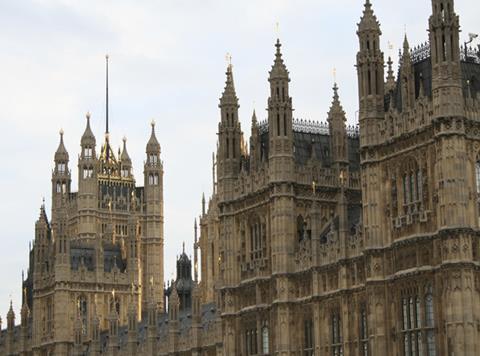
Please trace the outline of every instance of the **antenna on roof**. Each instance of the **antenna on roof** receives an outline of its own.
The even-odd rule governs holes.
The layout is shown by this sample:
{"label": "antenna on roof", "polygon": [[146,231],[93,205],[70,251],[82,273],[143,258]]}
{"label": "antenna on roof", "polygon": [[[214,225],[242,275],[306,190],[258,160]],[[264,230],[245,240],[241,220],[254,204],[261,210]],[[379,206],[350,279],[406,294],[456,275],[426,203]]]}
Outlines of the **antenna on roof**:
{"label": "antenna on roof", "polygon": [[109,56],[107,53],[105,57],[106,61],[106,134],[110,133],[109,132],[109,102],[108,83],[108,79],[109,81],[108,74]]}

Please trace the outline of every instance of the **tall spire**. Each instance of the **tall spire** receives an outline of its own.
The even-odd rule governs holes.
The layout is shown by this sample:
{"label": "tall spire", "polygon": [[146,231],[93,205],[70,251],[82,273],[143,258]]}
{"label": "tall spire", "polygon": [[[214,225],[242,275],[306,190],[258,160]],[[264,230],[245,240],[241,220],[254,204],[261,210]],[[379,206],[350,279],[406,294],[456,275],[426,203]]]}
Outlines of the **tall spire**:
{"label": "tall spire", "polygon": [[55,154],[55,161],[68,161],[69,157],[68,153],[65,147],[63,138],[64,134],[64,132],[62,128],[59,133],[60,135],[60,142]]}
{"label": "tall spire", "polygon": [[278,79],[287,78],[289,74],[283,59],[282,56],[281,48],[282,46],[279,39],[277,37],[276,45],[275,43],[276,50],[274,63],[270,72],[270,80],[274,79]]}
{"label": "tall spire", "polygon": [[333,97],[332,103],[328,114],[328,121],[330,121],[338,117],[341,117],[344,122],[345,120],[346,122],[345,113],[339,99],[337,83],[334,83],[333,92],[334,92]]}
{"label": "tall spire", "polygon": [[127,151],[126,142],[127,142],[127,138],[125,137],[123,137],[123,148],[120,157],[120,159],[123,165],[124,164],[126,163],[129,164],[131,163],[131,160]]}
{"label": "tall spire", "polygon": [[396,85],[394,73],[393,68],[393,62],[391,58],[392,57],[388,57],[387,65],[388,65],[387,77],[386,86],[387,91],[390,92],[394,90]]}
{"label": "tall spire", "polygon": [[91,147],[95,146],[96,141],[93,133],[91,129],[90,122],[91,115],[89,111],[86,114],[86,121],[87,121],[85,130],[82,136],[81,141],[81,145],[83,146],[87,146]]}
{"label": "tall spire", "polygon": [[106,61],[106,130],[105,132],[108,136],[109,130],[109,86],[108,88],[109,80],[109,56],[107,53],[105,57]]}
{"label": "tall spire", "polygon": [[380,31],[380,25],[375,14],[374,13],[370,0],[366,0],[364,7],[363,15],[362,15],[360,23],[358,25],[358,31],[372,30],[376,30]]}
{"label": "tall spire", "polygon": [[151,135],[149,140],[147,144],[147,150],[146,148],[147,153],[157,153],[157,155],[160,151],[160,145],[156,137],[155,130],[155,122],[156,121],[152,120],[151,125]]}
{"label": "tall spire", "polygon": [[231,63],[229,63],[227,67],[226,76],[226,82],[224,90],[221,98],[220,99],[220,107],[224,105],[232,104],[236,106],[238,106],[238,98],[237,98],[234,84],[233,73],[233,67]]}

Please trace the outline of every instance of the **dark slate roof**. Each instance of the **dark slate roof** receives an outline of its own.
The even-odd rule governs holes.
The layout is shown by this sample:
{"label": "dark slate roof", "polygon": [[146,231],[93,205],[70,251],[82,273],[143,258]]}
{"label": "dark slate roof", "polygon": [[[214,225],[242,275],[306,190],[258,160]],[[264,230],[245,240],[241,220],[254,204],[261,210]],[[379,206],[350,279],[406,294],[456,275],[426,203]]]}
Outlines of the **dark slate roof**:
{"label": "dark slate roof", "polygon": [[[332,163],[331,161],[330,142],[330,135],[321,133],[313,133],[297,131],[294,131],[294,153],[296,164],[304,165],[309,161],[312,156],[312,147],[315,151],[316,159],[320,160],[322,167],[330,167]],[[358,137],[354,137],[348,136],[348,150],[350,166],[350,171],[358,171],[360,168],[359,143]],[[261,134],[261,140],[262,156],[266,159],[268,159],[269,144],[269,134],[268,131]]]}
{"label": "dark slate roof", "polygon": [[[420,81],[422,80],[424,91],[424,95],[432,99],[432,69],[431,58],[429,57],[414,63],[415,92],[415,96],[418,97],[420,89]],[[461,65],[464,95],[467,95],[468,86],[467,81],[470,81],[470,94],[473,96],[480,92],[480,64],[470,60],[468,61],[462,61]],[[400,67],[397,77],[397,81],[396,87],[393,93],[394,106],[401,113],[402,107],[401,82],[398,80],[401,76],[401,69]],[[385,111],[387,111],[389,107],[391,99],[390,94],[385,96]]]}

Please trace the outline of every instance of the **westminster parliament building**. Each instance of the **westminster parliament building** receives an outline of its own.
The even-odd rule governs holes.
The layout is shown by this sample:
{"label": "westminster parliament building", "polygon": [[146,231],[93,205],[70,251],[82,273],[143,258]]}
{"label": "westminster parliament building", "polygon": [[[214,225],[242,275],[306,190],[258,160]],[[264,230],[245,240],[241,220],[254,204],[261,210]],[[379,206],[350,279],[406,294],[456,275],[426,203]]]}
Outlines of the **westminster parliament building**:
{"label": "westminster parliament building", "polygon": [[[0,330],[0,355],[13,356],[479,356],[480,351],[480,49],[460,45],[460,23],[453,0],[432,0],[427,42],[411,47],[405,35],[398,68],[382,53],[381,26],[370,0],[365,1],[357,29],[358,126],[350,127],[341,103],[341,89],[335,82],[326,123],[295,119],[294,104],[289,87],[291,79],[279,40],[275,43],[273,64],[268,74],[269,95],[265,120],[253,113],[247,141],[238,116],[239,104],[232,65],[226,68],[226,84],[220,97],[213,195],[203,199],[199,219],[195,221],[192,259],[183,251],[177,260],[175,280],[164,280],[164,245],[163,160],[154,122],[146,138],[143,177],[134,177],[126,140],[118,153],[111,149],[108,120],[104,136],[98,143],[87,118],[77,162],[71,161],[61,132],[52,170],[51,212],[41,206],[23,285],[21,313],[16,317],[11,304]],[[78,174],[78,187],[71,186],[72,174]]]}

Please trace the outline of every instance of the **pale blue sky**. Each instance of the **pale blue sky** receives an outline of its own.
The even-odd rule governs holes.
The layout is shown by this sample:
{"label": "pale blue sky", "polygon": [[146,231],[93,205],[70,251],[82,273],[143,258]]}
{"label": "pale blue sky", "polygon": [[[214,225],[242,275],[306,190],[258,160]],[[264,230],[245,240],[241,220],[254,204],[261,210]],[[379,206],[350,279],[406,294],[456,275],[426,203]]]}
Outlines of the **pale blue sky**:
{"label": "pale blue sky", "polygon": [[[259,119],[264,119],[268,88],[267,76],[274,57],[275,23],[279,22],[284,58],[291,75],[291,87],[296,117],[324,121],[331,101],[332,69],[336,66],[341,98],[350,123],[354,123],[357,106],[357,83],[354,65],[357,48],[356,25],[363,10],[363,0],[142,0],[0,0],[0,114],[1,132],[0,149],[2,200],[0,207],[2,255],[0,259],[0,314],[5,321],[10,295],[18,312],[21,295],[21,271],[28,266],[28,242],[34,238],[34,222],[38,217],[41,200],[45,196],[49,212],[51,188],[50,183],[54,152],[58,145],[58,131],[63,128],[73,170],[73,187],[77,184],[76,160],[87,111],[92,112],[92,126],[98,142],[102,141],[104,126],[104,54],[110,53],[110,125],[113,144],[118,145],[125,134],[137,181],[143,182],[142,169],[146,142],[149,136],[151,118],[155,119],[165,167],[165,278],[173,277],[176,256],[181,250],[182,241],[186,241],[187,252],[191,253],[194,217],[200,213],[202,193],[211,194],[211,154],[216,148],[216,131],[219,118],[218,100],[224,87],[225,53],[230,52],[233,58],[235,84],[241,107],[240,116],[245,134],[249,136],[251,112],[255,108]],[[406,27],[411,46],[426,41],[431,2],[427,0],[373,0],[373,6],[382,26],[382,45],[386,56],[390,52],[396,61]],[[463,41],[469,32],[480,32],[478,21],[480,3],[475,0],[456,0],[456,8],[461,20]],[[394,44],[394,50],[388,51],[387,40]]]}

